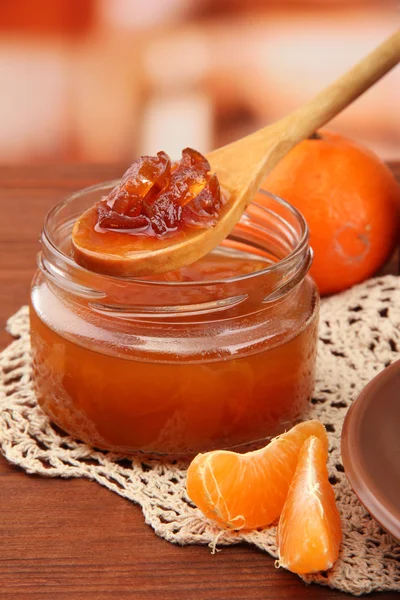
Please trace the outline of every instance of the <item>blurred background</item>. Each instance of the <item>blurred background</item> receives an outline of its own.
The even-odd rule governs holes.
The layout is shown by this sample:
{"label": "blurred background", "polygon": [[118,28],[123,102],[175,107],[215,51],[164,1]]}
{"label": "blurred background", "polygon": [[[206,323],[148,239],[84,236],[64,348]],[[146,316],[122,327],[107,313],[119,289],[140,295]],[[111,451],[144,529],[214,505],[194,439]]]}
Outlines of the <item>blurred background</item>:
{"label": "blurred background", "polygon": [[[394,0],[0,0],[0,164],[72,161],[101,162],[128,161],[138,155],[164,149],[176,159],[182,147],[189,145],[205,152],[275,120],[306,100],[390,34],[400,23],[400,1]],[[398,66],[393,72],[332,123],[331,127],[367,144],[385,159],[400,158],[400,70]]]}

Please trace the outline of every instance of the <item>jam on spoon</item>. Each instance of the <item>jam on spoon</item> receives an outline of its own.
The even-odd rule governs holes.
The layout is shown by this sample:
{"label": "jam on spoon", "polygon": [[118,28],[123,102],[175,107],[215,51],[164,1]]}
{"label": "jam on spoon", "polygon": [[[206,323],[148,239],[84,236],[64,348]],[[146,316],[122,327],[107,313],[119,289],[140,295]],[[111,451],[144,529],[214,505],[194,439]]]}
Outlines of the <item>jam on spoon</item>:
{"label": "jam on spoon", "polygon": [[79,217],[74,226],[72,234],[73,251],[76,262],[92,271],[119,276],[133,275],[140,276],[153,274],[144,257],[141,266],[136,264],[133,273],[130,268],[132,256],[157,251],[177,242],[187,242],[204,229],[213,228],[217,223],[228,196],[221,191],[217,176],[210,172],[210,164],[202,154],[190,148],[182,150],[182,159],[174,164],[165,152],[158,152],[156,156],[142,156],[133,163],[124,174],[119,183],[104,197]]}
{"label": "jam on spoon", "polygon": [[132,164],[122,177],[121,181],[106,198],[100,201],[97,206],[98,218],[95,231],[119,231],[135,235],[155,236],[159,238],[173,235],[184,227],[210,227],[214,226],[222,205],[222,197],[217,176],[210,173],[210,166],[206,158],[193,149],[187,148],[182,151],[182,159],[173,165],[166,152],[158,152],[156,157],[142,156]]}

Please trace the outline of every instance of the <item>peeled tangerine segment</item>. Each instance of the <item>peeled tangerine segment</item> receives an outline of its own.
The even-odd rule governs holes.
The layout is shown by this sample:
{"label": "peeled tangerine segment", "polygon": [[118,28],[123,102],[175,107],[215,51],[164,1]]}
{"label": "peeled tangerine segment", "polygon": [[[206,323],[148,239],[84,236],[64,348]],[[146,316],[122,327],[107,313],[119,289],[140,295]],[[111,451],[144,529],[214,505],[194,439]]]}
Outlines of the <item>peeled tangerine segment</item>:
{"label": "peeled tangerine segment", "polygon": [[149,217],[153,228],[156,233],[161,235],[178,228],[182,211],[182,207],[176,204],[171,197],[171,193],[167,192],[157,198],[146,210],[147,214]]}
{"label": "peeled tangerine segment", "polygon": [[110,210],[104,207],[105,202],[101,202],[98,207],[99,224],[104,228],[111,230],[115,229],[116,230],[139,230],[148,227],[151,221],[147,217],[140,214],[136,215],[129,214],[128,209],[126,215],[124,212],[120,213],[113,210]]}
{"label": "peeled tangerine segment", "polygon": [[304,443],[310,436],[314,436],[320,440],[321,447],[327,452],[328,448],[327,435],[323,424],[316,420],[311,420],[297,425],[287,432],[275,438],[265,447],[257,451],[241,454],[229,451],[214,451],[198,455],[190,464],[187,475],[187,494],[205,516],[225,527],[236,529],[251,529],[267,526],[277,520],[281,513],[296,467],[300,451]]}
{"label": "peeled tangerine segment", "polygon": [[188,167],[178,166],[172,175],[171,178],[169,190],[176,203],[182,206],[196,197],[206,186],[210,177],[207,172],[204,172],[194,167]]}
{"label": "peeled tangerine segment", "polygon": [[150,192],[154,188],[159,192],[166,184],[170,175],[171,167],[171,163],[170,159],[166,153],[161,151],[157,153],[157,157],[143,156],[134,162],[125,173],[121,181],[121,185],[129,194],[143,197]]}
{"label": "peeled tangerine segment", "polygon": [[189,148],[185,148],[182,152],[182,156],[181,163],[187,166],[191,166],[199,168],[201,170],[208,172],[210,171],[210,164],[206,158],[199,152],[193,149]]}
{"label": "peeled tangerine segment", "polygon": [[304,444],[301,450],[297,466],[279,522],[278,535],[279,565],[299,574],[311,573],[331,568],[338,557],[342,534],[339,512],[336,505],[334,491],[328,479],[328,472],[326,464],[328,456],[326,446],[316,437],[312,436]]}

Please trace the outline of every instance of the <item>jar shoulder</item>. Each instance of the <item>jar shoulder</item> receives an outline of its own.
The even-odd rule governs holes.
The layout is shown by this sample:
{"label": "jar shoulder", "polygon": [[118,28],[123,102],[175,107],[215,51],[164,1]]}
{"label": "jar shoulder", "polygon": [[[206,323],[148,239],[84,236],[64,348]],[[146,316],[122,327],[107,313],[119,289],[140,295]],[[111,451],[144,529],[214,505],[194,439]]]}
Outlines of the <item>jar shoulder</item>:
{"label": "jar shoulder", "polygon": [[173,360],[210,359],[244,355],[281,345],[298,336],[317,319],[319,300],[318,292],[312,279],[308,276],[289,294],[275,303],[268,303],[243,312],[237,309],[222,311],[217,314],[202,314],[170,319],[122,318],[116,314],[105,314],[92,303],[71,301],[67,294],[59,294],[39,271],[32,281],[31,306],[36,316],[36,326],[40,327],[40,323],[51,332],[74,343],[102,353],[142,360]]}

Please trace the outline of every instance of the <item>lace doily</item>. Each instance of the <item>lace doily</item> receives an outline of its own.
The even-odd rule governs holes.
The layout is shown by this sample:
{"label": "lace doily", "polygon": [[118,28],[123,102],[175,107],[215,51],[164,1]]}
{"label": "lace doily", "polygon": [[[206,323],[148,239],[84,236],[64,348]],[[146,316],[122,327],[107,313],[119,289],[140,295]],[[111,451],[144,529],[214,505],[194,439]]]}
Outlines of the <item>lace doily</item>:
{"label": "lace doily", "polygon": [[[319,341],[317,377],[314,396],[307,417],[320,419],[326,426],[330,441],[329,469],[342,519],[344,537],[340,557],[331,571],[302,577],[307,583],[315,582],[358,595],[374,591],[400,591],[400,548],[392,538],[384,532],[358,501],[346,480],[340,454],[340,437],[343,420],[350,403],[376,374],[399,357],[397,350],[400,346],[400,278],[388,276],[372,280],[322,302]],[[160,537],[177,544],[208,544],[212,546],[245,542],[252,544],[276,557],[275,528],[246,532],[222,531],[207,519],[192,505],[185,492],[186,463],[175,461],[169,462],[155,459],[129,458],[95,450],[55,429],[38,406],[31,385],[28,309],[24,306],[8,323],[9,332],[17,338],[0,356],[0,446],[5,457],[29,473],[55,477],[87,477],[141,506],[145,520]]]}

